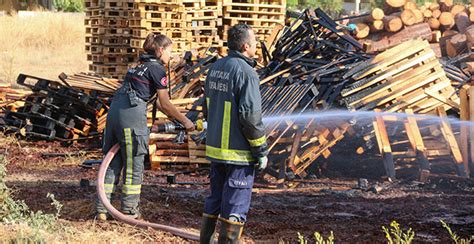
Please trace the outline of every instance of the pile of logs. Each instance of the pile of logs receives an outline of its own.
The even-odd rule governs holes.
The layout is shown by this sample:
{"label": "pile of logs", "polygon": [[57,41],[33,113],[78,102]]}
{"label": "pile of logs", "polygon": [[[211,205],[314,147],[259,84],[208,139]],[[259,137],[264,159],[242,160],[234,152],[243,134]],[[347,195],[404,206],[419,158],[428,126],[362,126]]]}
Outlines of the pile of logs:
{"label": "pile of logs", "polygon": [[377,8],[371,10],[369,14],[359,18],[353,19],[357,26],[355,36],[360,39],[366,46],[366,50],[371,52],[382,51],[413,38],[420,38],[430,41],[438,56],[448,56],[452,57],[471,49],[472,43],[474,39],[474,30],[469,30],[471,25],[474,20],[474,6],[467,7],[461,3],[454,4],[452,0],[441,0],[438,2],[427,2],[421,5],[409,0],[387,0],[383,9]]}

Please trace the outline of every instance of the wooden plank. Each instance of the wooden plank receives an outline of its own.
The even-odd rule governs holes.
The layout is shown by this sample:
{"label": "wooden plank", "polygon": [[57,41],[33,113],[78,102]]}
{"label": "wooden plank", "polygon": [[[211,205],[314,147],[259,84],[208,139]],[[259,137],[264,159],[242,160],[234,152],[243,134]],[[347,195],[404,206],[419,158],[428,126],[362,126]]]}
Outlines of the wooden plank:
{"label": "wooden plank", "polygon": [[[474,87],[469,87],[468,91],[469,103],[469,117],[470,121],[474,121]],[[469,130],[469,138],[471,157],[471,165],[474,164],[474,127],[470,125]]]}
{"label": "wooden plank", "polygon": [[300,148],[299,147],[302,137],[302,131],[298,130],[296,133],[295,137],[293,138],[293,142],[290,155],[289,157],[288,166],[294,171],[296,171],[296,167],[294,163],[295,161],[295,157],[297,156],[297,152],[298,152]]}
{"label": "wooden plank", "polygon": [[442,118],[441,121],[441,130],[444,137],[448,143],[448,144],[451,149],[452,155],[454,159],[455,163],[458,168],[458,172],[460,176],[468,177],[467,176],[469,175],[468,168],[468,164],[464,165],[464,161],[462,157],[462,155],[455,137],[447,120],[445,119],[447,115],[446,115],[445,109],[441,107],[437,109],[438,115]]}
{"label": "wooden plank", "polygon": [[[414,116],[407,116],[407,122],[405,123],[406,129],[407,127],[410,131],[416,146],[416,154],[421,166],[421,170],[430,171],[430,165],[427,158],[427,150],[424,144],[422,136],[419,129],[418,125]],[[407,109],[406,108],[405,113],[409,115],[413,115],[414,114],[412,109]]]}
{"label": "wooden plank", "polygon": [[[383,160],[386,172],[389,179],[394,180],[395,178],[395,169],[392,152],[388,135],[386,129],[385,124],[383,119],[381,115],[376,115],[376,122],[377,126],[376,128],[379,132],[375,134],[378,134],[380,138],[380,143]],[[381,111],[377,109],[375,112],[380,113]]]}
{"label": "wooden plank", "polygon": [[465,165],[469,165],[469,158],[470,154],[469,149],[469,128],[467,124],[466,126],[466,122],[471,120],[470,119],[468,94],[468,87],[462,87],[459,92],[460,100],[460,118],[461,122],[460,131],[460,146],[462,154],[463,162]]}

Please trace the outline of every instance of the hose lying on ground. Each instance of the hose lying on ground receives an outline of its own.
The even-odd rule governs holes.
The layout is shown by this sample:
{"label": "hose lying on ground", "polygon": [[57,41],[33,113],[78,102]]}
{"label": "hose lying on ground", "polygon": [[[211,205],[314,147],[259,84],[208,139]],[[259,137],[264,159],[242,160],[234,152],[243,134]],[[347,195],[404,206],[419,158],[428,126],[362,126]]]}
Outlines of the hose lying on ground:
{"label": "hose lying on ground", "polygon": [[138,220],[128,217],[113,207],[106,196],[105,192],[104,183],[106,171],[110,163],[115,155],[120,149],[120,145],[117,143],[112,147],[106,155],[99,169],[97,187],[97,191],[100,199],[109,213],[116,219],[125,223],[135,226],[143,228],[148,228],[150,227],[154,229],[164,231],[183,238],[191,240],[195,240],[199,241],[199,234],[191,232],[175,227],[153,223]]}

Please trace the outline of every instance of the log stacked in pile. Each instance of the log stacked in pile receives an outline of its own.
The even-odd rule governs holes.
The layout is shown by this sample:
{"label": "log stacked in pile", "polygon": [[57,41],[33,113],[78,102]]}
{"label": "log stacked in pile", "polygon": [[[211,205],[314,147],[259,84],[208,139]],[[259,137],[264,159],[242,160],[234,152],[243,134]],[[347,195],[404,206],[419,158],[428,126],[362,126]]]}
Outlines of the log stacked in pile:
{"label": "log stacked in pile", "polygon": [[128,64],[134,62],[137,56],[136,51],[130,46],[131,30],[128,23],[131,12],[133,9],[133,0],[85,0],[86,12],[86,17],[85,21],[86,29],[86,46],[87,58],[91,63],[88,70],[108,77],[117,78],[123,78],[126,73],[128,68]]}
{"label": "log stacked in pile", "polygon": [[433,47],[436,51],[438,57],[445,56],[453,57],[470,49],[473,44],[474,36],[474,31],[470,27],[474,18],[474,6],[467,7],[461,3],[454,4],[452,0],[441,0],[437,2],[427,2],[418,6],[415,2],[404,0],[387,0],[383,9],[375,8],[368,15],[354,20],[357,25],[356,37],[367,44],[367,51],[382,51],[408,40],[412,38],[422,38],[431,42]]}

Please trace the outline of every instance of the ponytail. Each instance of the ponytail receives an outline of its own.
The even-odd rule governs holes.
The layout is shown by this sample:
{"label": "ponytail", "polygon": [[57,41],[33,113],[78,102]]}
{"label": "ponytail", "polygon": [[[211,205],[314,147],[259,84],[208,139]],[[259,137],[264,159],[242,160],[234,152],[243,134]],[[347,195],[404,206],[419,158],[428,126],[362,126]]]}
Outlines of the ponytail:
{"label": "ponytail", "polygon": [[167,46],[172,45],[172,43],[171,39],[166,36],[167,35],[150,33],[146,38],[144,44],[143,43],[143,48],[147,54],[151,55],[155,55],[156,49],[161,47],[164,48],[169,47]]}

